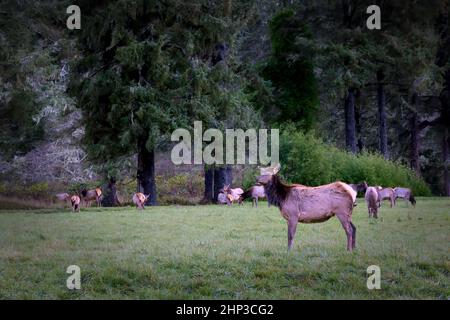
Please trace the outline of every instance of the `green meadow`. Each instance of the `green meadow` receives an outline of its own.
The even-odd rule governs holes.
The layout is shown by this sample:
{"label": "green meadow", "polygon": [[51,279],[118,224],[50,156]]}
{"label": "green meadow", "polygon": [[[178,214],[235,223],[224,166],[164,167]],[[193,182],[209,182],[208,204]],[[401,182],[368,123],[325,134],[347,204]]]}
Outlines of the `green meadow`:
{"label": "green meadow", "polygon": [[[446,198],[418,198],[416,209],[400,201],[393,210],[384,202],[378,220],[369,220],[364,202],[360,199],[353,213],[353,221],[357,228],[356,250],[352,253],[346,251],[346,239],[344,231],[336,218],[320,224],[299,226],[292,251],[288,253],[286,224],[277,209],[261,201],[258,210],[247,203],[243,206],[183,206],[149,207],[143,212],[132,208],[96,208],[82,209],[80,213],[72,213],[70,209],[26,210],[0,210],[0,299],[450,299],[450,200]],[[81,268],[81,290],[70,290],[66,288],[67,268],[72,264]],[[366,285],[368,276],[367,267],[377,264],[381,270],[381,290],[369,290]]]}

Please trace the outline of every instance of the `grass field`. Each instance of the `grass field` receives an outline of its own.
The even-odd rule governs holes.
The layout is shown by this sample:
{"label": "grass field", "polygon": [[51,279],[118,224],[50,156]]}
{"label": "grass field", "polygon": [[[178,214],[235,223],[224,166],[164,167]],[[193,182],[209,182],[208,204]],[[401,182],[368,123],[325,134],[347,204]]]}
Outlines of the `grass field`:
{"label": "grass field", "polygon": [[[249,202],[243,207],[206,206],[188,207],[177,206],[147,208],[143,213],[131,208],[100,209],[94,208],[73,214],[68,210],[0,211],[0,299],[9,299],[273,299],[450,299],[450,200],[446,198],[419,198],[415,210],[401,202],[392,210],[384,203],[378,221],[369,221],[365,205],[360,201],[353,214],[353,220],[357,228],[357,247],[355,252],[347,253],[345,235],[337,219],[314,225],[299,225],[292,253],[287,253],[286,224],[276,208],[267,208],[266,202],[261,204],[259,209],[252,209]],[[81,290],[68,290],[66,286],[66,267],[77,264],[81,269]],[[381,269],[381,290],[368,290],[366,268],[371,265],[378,265]]]}

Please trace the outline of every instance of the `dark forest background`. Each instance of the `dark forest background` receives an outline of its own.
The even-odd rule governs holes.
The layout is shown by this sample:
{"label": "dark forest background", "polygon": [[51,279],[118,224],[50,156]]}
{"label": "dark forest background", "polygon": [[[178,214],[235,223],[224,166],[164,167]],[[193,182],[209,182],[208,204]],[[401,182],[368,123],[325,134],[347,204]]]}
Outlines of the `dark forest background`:
{"label": "dark forest background", "polygon": [[[168,0],[164,1],[125,0],[111,1],[56,1],[0,0],[0,193],[4,195],[23,193],[35,198],[59,191],[79,192],[83,187],[103,186],[106,191],[117,188],[121,202],[129,201],[130,194],[137,190],[151,194],[150,203],[193,203],[212,200],[224,182],[247,187],[253,183],[257,169],[249,166],[173,166],[170,161],[170,134],[176,128],[191,128],[196,119],[211,128],[280,128],[282,175],[288,180],[309,185],[328,183],[337,179],[352,183],[364,181],[374,185],[411,187],[417,195],[450,195],[449,158],[450,130],[450,63],[449,6],[446,0],[418,1],[367,1],[363,0],[305,1]],[[381,30],[368,30],[366,8],[373,3],[381,7]],[[81,30],[68,30],[66,9],[72,3],[81,7]]]}

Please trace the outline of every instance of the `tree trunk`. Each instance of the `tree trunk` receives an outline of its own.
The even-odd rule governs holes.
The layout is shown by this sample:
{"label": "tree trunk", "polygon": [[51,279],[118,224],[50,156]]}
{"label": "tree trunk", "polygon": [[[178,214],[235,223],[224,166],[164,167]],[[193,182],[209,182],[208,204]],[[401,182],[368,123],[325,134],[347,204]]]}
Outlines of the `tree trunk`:
{"label": "tree trunk", "polygon": [[215,167],[214,170],[214,188],[213,186],[214,194],[214,202],[217,202],[217,198],[220,191],[227,182],[226,178],[227,176],[225,167]]}
{"label": "tree trunk", "polygon": [[388,159],[389,155],[388,155],[387,132],[387,125],[386,102],[386,98],[384,88],[382,81],[384,80],[384,74],[380,69],[377,73],[378,86],[377,95],[378,109],[379,131],[379,150],[385,159]]}
{"label": "tree trunk", "polygon": [[229,165],[227,165],[225,171],[226,169],[226,184],[230,185],[231,186],[232,186],[233,180],[233,171],[231,166]]}
{"label": "tree trunk", "polygon": [[119,205],[119,202],[117,198],[116,185],[116,181],[114,177],[111,177],[107,185],[102,189],[103,191],[103,197],[101,202],[103,207],[113,207]]}
{"label": "tree trunk", "polygon": [[361,112],[360,106],[355,106],[355,116],[356,130],[357,144],[358,152],[361,154],[364,148],[364,145],[362,133],[362,129]]}
{"label": "tree trunk", "polygon": [[[450,69],[448,69],[444,75],[445,80],[444,87],[442,91],[440,96],[441,106],[441,119],[443,127],[442,150],[444,173],[444,193],[446,196],[450,196],[450,172],[449,174],[450,166],[450,157],[449,153],[450,145],[450,89]],[[450,44],[450,38],[449,40],[449,46]]]}
{"label": "tree trunk", "polygon": [[157,199],[155,179],[154,161],[154,149],[148,151],[143,140],[138,143],[138,173],[137,171],[138,186],[140,186],[142,194],[149,195],[147,200],[146,205],[156,205],[157,203],[156,199]]}
{"label": "tree trunk", "polygon": [[214,185],[214,167],[209,166],[205,166],[204,168],[205,180],[205,184],[204,197],[203,202],[205,203],[209,203],[214,202],[214,189],[213,191]]}
{"label": "tree trunk", "polygon": [[355,89],[350,88],[345,99],[344,107],[345,109],[345,125],[346,143],[346,147],[349,152],[356,154],[357,151],[356,146],[356,135],[355,112]]}
{"label": "tree trunk", "polygon": [[226,17],[230,17],[232,13],[232,0],[224,0],[224,16]]}
{"label": "tree trunk", "polygon": [[419,136],[420,132],[419,128],[418,115],[415,111],[410,120],[410,131],[411,135],[410,150],[410,165],[411,169],[415,171],[418,175],[421,175],[419,157]]}
{"label": "tree trunk", "polygon": [[444,195],[450,197],[450,172],[449,174],[450,166],[450,158],[449,154],[450,144],[450,137],[449,130],[450,129],[446,128],[444,133],[442,151],[443,155],[444,175]]}

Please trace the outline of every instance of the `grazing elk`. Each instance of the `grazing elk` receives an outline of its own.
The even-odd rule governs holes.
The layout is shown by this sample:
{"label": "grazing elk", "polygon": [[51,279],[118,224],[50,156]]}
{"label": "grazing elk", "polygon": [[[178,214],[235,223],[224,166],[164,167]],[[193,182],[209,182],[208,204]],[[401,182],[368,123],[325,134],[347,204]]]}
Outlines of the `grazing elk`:
{"label": "grazing elk", "polygon": [[221,192],[220,192],[217,197],[217,200],[219,204],[226,204],[228,203],[227,199],[227,195],[225,193]]}
{"label": "grazing elk", "polygon": [[242,201],[241,196],[244,192],[243,189],[239,188],[233,188],[235,189],[230,188],[230,185],[224,185],[223,189],[220,191],[226,195],[226,200],[228,205],[232,205],[232,203],[236,201],[240,204],[242,204]]}
{"label": "grazing elk", "polygon": [[79,196],[75,195],[74,195],[70,198],[72,209],[72,211],[75,212],[77,211],[78,213],[80,210],[80,206],[81,200]]}
{"label": "grazing elk", "polygon": [[378,207],[381,207],[382,200],[389,199],[391,209],[395,204],[394,193],[394,189],[387,187],[389,188],[382,188],[381,186],[377,187],[378,197]]}
{"label": "grazing elk", "polygon": [[101,205],[101,199],[102,191],[98,186],[97,188],[90,190],[83,189],[81,192],[82,197],[84,202],[87,207],[89,206],[90,207],[91,206],[91,202],[95,200],[97,202],[97,206],[100,207]]}
{"label": "grazing elk", "polygon": [[143,195],[145,194],[138,192],[140,193],[135,193],[132,198],[133,203],[138,207],[136,208],[141,210],[145,209],[145,203],[147,200],[149,196],[150,195]]}
{"label": "grazing elk", "polygon": [[[266,195],[264,191],[264,187],[261,185],[256,185],[251,187],[241,195],[241,201],[243,201],[248,198],[252,198],[252,206],[253,208],[256,204],[256,209],[258,206],[258,199],[261,198],[266,198]],[[270,207],[270,202],[269,205]]]}
{"label": "grazing elk", "polygon": [[261,168],[261,174],[257,180],[258,184],[263,185],[269,203],[278,206],[283,217],[287,220],[288,226],[288,250],[291,249],[297,226],[298,223],[315,223],[324,222],[335,216],[339,219],[347,235],[347,250],[351,251],[355,248],[356,236],[356,228],[351,220],[354,203],[356,199],[356,193],[351,187],[344,183],[339,182],[317,187],[309,187],[297,184],[286,184],[281,181],[277,174],[280,169],[279,163],[276,167]]}
{"label": "grazing elk", "polygon": [[416,202],[416,201],[412,193],[411,189],[407,188],[397,187],[393,189],[394,193],[394,205],[397,198],[403,198],[406,202],[408,205],[408,200],[415,208]]}
{"label": "grazing elk", "polygon": [[369,218],[373,217],[377,219],[378,217],[378,204],[379,202],[378,197],[378,193],[377,188],[373,187],[368,187],[365,194],[365,200],[368,208]]}
{"label": "grazing elk", "polygon": [[217,199],[219,204],[224,204],[231,205],[232,202],[233,204],[234,199],[232,195],[231,194],[227,194],[223,192],[220,192],[217,197]]}

